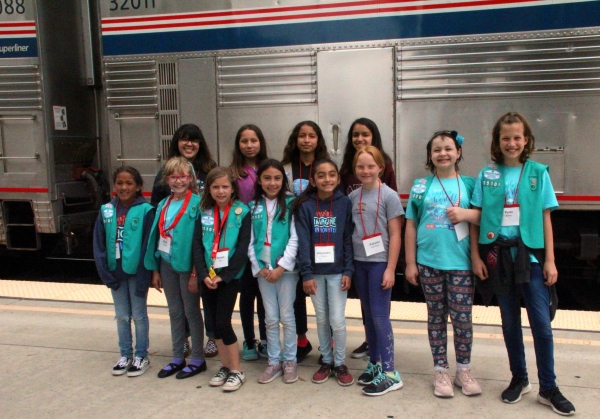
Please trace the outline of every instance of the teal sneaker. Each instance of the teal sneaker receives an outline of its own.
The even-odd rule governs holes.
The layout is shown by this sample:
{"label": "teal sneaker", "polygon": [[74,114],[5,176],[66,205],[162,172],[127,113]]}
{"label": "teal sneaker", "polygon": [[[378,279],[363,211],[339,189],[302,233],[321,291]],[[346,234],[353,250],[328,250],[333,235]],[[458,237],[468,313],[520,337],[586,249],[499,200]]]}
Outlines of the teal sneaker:
{"label": "teal sneaker", "polygon": [[256,343],[253,343],[252,347],[250,349],[248,346],[247,341],[243,341],[242,359],[246,361],[251,361],[259,359],[259,355],[256,349]]}
{"label": "teal sneaker", "polygon": [[380,372],[374,379],[370,384],[363,388],[363,394],[370,396],[379,396],[398,389],[402,388],[403,383],[399,374],[397,371],[394,371],[394,377],[391,377],[384,372]]}
{"label": "teal sneaker", "polygon": [[268,344],[263,344],[262,342],[258,342],[256,346],[257,350],[258,356],[262,358],[268,358],[267,345]]}
{"label": "teal sneaker", "polygon": [[358,377],[358,384],[366,386],[372,383],[375,378],[380,374],[381,370],[381,366],[377,364],[373,364],[369,361],[366,370]]}

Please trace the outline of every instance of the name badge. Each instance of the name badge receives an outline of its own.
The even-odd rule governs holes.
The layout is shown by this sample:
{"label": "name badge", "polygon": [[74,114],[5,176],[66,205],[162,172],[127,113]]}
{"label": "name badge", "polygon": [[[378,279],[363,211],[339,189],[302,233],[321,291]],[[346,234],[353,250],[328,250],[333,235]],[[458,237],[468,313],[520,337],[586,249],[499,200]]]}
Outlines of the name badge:
{"label": "name badge", "polygon": [[119,243],[117,243],[116,246],[116,259],[120,259],[121,257],[121,255]]}
{"label": "name badge", "polygon": [[217,251],[216,257],[213,262],[213,268],[217,269],[219,268],[223,268],[228,266],[229,256],[228,258],[229,249],[227,248],[222,248]]}
{"label": "name badge", "polygon": [[366,256],[370,256],[375,254],[380,253],[385,251],[381,232],[370,236],[366,236],[362,238],[362,242],[365,250]]}
{"label": "name badge", "polygon": [[171,242],[171,237],[164,237],[160,236],[159,239],[158,246],[158,250],[168,254],[170,254]]}
{"label": "name badge", "polygon": [[271,262],[271,244],[266,242],[265,242],[262,250],[260,256],[260,260],[267,264],[270,270]]}
{"label": "name badge", "polygon": [[458,240],[458,241],[462,241],[465,238],[469,236],[469,226],[468,222],[464,221],[454,225],[455,232]]}
{"label": "name badge", "polygon": [[511,205],[505,205],[504,210],[502,221],[502,226],[519,226],[520,214],[520,208],[519,204],[513,204]]}
{"label": "name badge", "polygon": [[315,263],[334,263],[335,252],[335,248],[334,244],[326,243],[324,244],[315,244]]}

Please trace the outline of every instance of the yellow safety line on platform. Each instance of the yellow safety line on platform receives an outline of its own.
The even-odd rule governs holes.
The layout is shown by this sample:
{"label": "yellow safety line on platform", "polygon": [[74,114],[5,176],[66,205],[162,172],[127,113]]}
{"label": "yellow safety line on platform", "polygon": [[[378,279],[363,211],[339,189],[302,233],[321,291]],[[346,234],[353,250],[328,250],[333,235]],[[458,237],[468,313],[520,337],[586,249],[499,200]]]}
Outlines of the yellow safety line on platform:
{"label": "yellow safety line on platform", "polygon": [[[90,315],[95,316],[114,316],[114,311],[76,309],[44,307],[21,306],[13,304],[8,305],[0,305],[0,310],[9,311],[17,311],[38,312],[62,314]],[[576,339],[560,338],[554,337],[554,344],[562,344],[584,346],[600,346],[600,341],[589,340],[585,339]],[[428,330],[392,328],[395,334],[412,335],[426,335]],[[503,340],[502,334],[481,333],[474,333],[474,338],[480,339]],[[166,314],[149,313],[148,317],[151,319],[164,320],[169,320],[169,316]],[[347,331],[358,332],[365,332],[362,326],[347,326]],[[524,340],[528,342],[533,342],[532,336],[524,336]],[[237,325],[241,324],[240,320],[232,319],[232,323]],[[312,324],[307,324],[310,329],[316,329],[316,325]],[[448,332],[449,337],[453,335],[452,332]]]}

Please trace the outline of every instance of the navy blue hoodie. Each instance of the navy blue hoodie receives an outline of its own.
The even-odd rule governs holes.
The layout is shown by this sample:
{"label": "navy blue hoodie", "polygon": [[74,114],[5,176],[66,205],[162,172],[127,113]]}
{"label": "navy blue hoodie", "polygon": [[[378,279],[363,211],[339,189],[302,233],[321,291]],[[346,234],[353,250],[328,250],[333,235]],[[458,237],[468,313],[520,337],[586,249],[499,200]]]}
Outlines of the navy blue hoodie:
{"label": "navy blue hoodie", "polygon": [[[352,277],[354,273],[352,235],[354,227],[352,219],[352,205],[349,198],[336,189],[333,196],[333,203],[330,199],[319,200],[317,209],[316,193],[310,196],[301,206],[295,219],[296,230],[298,237],[298,250],[297,261],[300,271],[300,275],[303,281],[314,279],[314,275],[339,274]],[[332,242],[335,246],[335,263],[323,263],[315,264],[314,244]]]}

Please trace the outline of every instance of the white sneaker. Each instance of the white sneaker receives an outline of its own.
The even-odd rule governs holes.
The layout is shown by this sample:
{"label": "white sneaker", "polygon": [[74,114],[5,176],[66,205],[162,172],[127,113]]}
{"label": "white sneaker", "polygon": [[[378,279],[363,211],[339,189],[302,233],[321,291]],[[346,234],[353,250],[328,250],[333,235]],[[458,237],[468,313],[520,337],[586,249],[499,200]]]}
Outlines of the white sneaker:
{"label": "white sneaker", "polygon": [[462,393],[468,396],[478,395],[482,393],[482,390],[480,386],[472,375],[470,369],[459,368],[457,370],[454,382],[458,387],[462,387]]}
{"label": "white sneaker", "polygon": [[112,375],[117,376],[123,375],[127,373],[127,371],[132,364],[132,358],[122,357],[121,357],[113,367],[112,370]]}
{"label": "white sneaker", "polygon": [[243,372],[240,372],[233,370],[228,373],[226,382],[223,386],[223,390],[229,392],[238,390],[242,385],[245,381],[245,376]]}
{"label": "white sneaker", "polygon": [[136,356],[132,364],[127,371],[127,377],[133,377],[138,376],[144,374],[146,370],[150,367],[150,360],[146,357],[142,358]]}
{"label": "white sneaker", "polygon": [[435,370],[434,375],[434,395],[438,397],[445,398],[449,398],[454,396],[452,380],[447,371],[447,369],[442,370]]}
{"label": "white sneaker", "polygon": [[215,387],[224,385],[227,380],[230,371],[227,367],[221,366],[218,372],[210,379],[209,384],[211,386]]}

